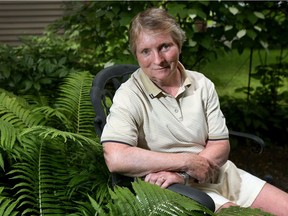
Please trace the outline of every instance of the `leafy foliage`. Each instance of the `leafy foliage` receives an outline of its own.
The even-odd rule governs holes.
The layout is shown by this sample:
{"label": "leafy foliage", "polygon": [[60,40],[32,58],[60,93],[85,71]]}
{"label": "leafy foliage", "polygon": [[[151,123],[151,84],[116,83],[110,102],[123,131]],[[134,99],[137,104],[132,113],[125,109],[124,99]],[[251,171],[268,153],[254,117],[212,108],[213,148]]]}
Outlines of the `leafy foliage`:
{"label": "leafy foliage", "polygon": [[202,214],[210,215],[214,215],[211,211],[200,205],[196,202],[188,198],[171,191],[162,189],[158,186],[147,183],[141,180],[137,182],[133,182],[132,185],[135,195],[127,188],[116,187],[113,192],[111,189],[109,192],[113,201],[113,202],[108,203],[106,207],[110,210],[108,214],[102,212],[106,212],[95,203],[94,202],[94,207],[100,215],[162,215],[204,215]]}
{"label": "leafy foliage", "polygon": [[18,94],[32,94],[36,96],[39,95],[48,95],[52,98],[56,96],[53,90],[58,86],[62,79],[64,77],[69,73],[74,71],[72,67],[68,67],[70,62],[67,43],[63,39],[62,37],[51,34],[47,34],[47,37],[32,37],[23,41],[23,45],[16,47],[12,47],[4,45],[0,45],[0,62],[2,66],[0,69],[0,79],[1,87]]}
{"label": "leafy foliage", "polygon": [[102,67],[108,63],[134,63],[133,59],[128,48],[128,29],[131,19],[139,12],[146,8],[155,7],[161,7],[167,9],[169,13],[173,15],[187,34],[187,40],[183,47],[181,61],[189,68],[198,68],[203,64],[216,58],[231,48],[237,49],[241,54],[245,48],[262,48],[267,49],[269,45],[281,44],[285,46],[286,42],[283,36],[283,40],[277,40],[277,35],[287,31],[286,19],[285,18],[288,6],[287,2],[263,2],[263,4],[259,4],[247,1],[243,2],[233,1],[220,2],[212,1],[154,1],[150,2],[144,1],[98,2],[91,1],[84,4],[79,3],[75,10],[52,27],[50,27],[56,31],[63,28],[68,39],[77,49],[80,59],[81,64],[85,67],[84,70],[94,71]]}
{"label": "leafy foliage", "polygon": [[64,215],[66,209],[72,208],[66,203],[68,199],[65,195],[65,187],[68,181],[67,167],[63,150],[63,146],[58,145],[62,143],[56,139],[48,141],[38,139],[30,136],[21,141],[25,150],[21,156],[21,160],[13,165],[12,169],[8,174],[11,180],[15,180],[15,184],[13,190],[18,198],[19,206],[23,215],[59,214]]}
{"label": "leafy foliage", "polygon": [[0,96],[3,102],[0,106],[0,133],[2,159],[1,164],[5,181],[1,181],[3,189],[7,195],[7,204],[10,196],[9,207],[17,210],[23,215],[35,215],[48,214],[64,215],[76,212],[83,207],[88,199],[87,194],[98,194],[94,197],[100,202],[106,201],[108,172],[104,164],[102,149],[93,130],[93,122],[94,112],[90,100],[89,94],[92,82],[92,76],[86,72],[71,73],[64,81],[60,88],[61,92],[53,107],[34,105],[39,103],[30,104],[12,94],[3,92]]}
{"label": "leafy foliage", "polygon": [[252,215],[259,216],[273,216],[273,215],[262,211],[259,209],[244,208],[235,206],[232,206],[232,207],[221,210],[217,215],[222,216],[248,216]]}
{"label": "leafy foliage", "polygon": [[3,193],[4,189],[4,187],[0,187],[0,214],[4,216],[9,215],[14,216],[20,213],[15,210],[15,206],[17,205],[17,202],[16,202],[11,198]]}
{"label": "leafy foliage", "polygon": [[91,137],[91,134],[93,134],[94,130],[93,124],[91,124],[91,120],[94,116],[94,111],[91,105],[90,96],[91,83],[93,78],[91,74],[87,72],[77,73],[72,77],[66,77],[67,82],[60,87],[60,97],[56,100],[55,105],[57,107],[70,119],[72,128],[71,129],[72,132],[86,136]]}

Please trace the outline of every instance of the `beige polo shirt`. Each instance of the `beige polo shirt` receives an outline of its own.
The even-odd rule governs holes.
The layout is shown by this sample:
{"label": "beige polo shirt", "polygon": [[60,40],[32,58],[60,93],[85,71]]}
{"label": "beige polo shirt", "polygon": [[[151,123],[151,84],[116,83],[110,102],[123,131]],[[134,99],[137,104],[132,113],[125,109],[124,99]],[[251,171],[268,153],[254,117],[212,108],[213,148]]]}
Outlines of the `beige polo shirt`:
{"label": "beige polo shirt", "polygon": [[187,70],[179,63],[179,68],[182,74],[184,81],[176,97],[167,94],[157,87],[145,74],[140,68],[134,72],[128,81],[121,85],[114,97],[112,106],[104,129],[101,138],[101,143],[112,141],[139,147],[155,151],[168,152],[191,152],[198,153],[205,148],[207,139],[211,140],[228,139],[228,130],[225,123],[225,119],[219,107],[219,101],[213,83],[202,74],[197,72]]}
{"label": "beige polo shirt", "polygon": [[[217,95],[212,82],[203,75],[197,72],[185,70],[179,62],[179,68],[182,74],[184,81],[176,97],[170,96],[157,87],[144,73],[140,68],[134,72],[130,79],[119,88],[115,95],[111,109],[104,129],[101,138],[102,143],[111,141],[161,152],[191,152],[198,153],[204,149],[207,140],[213,140],[228,139],[228,130],[225,124],[225,119],[220,109]],[[264,185],[264,181],[244,171],[237,168],[231,161],[227,161],[220,169],[220,172],[217,180],[211,184],[207,183],[203,184],[193,184],[192,186],[208,193],[215,203],[216,209],[228,202],[232,202],[243,207],[248,207],[252,204]]]}

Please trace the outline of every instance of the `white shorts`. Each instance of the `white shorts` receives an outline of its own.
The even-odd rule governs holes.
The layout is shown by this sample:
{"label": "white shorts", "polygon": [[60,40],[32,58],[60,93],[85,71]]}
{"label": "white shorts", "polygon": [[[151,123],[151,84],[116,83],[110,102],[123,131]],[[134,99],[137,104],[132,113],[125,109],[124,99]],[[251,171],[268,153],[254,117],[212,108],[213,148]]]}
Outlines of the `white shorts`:
{"label": "white shorts", "polygon": [[236,167],[231,161],[227,161],[227,163],[221,167],[219,176],[217,182],[212,184],[192,184],[191,186],[199,189],[205,192],[212,198],[215,203],[215,209],[216,211],[223,205],[228,202],[234,203],[242,207],[250,207],[262,189],[266,182],[257,177],[252,175],[245,171]]}

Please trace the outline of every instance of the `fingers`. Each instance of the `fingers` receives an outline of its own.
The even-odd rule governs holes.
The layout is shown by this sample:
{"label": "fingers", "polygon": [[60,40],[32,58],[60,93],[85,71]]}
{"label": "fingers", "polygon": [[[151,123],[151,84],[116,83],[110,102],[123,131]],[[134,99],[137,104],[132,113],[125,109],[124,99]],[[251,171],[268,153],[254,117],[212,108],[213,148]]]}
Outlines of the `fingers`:
{"label": "fingers", "polygon": [[159,175],[155,173],[151,173],[147,175],[144,180],[147,182],[148,182],[152,184],[159,185],[157,186],[163,187],[165,186],[165,182],[168,180],[163,176]]}
{"label": "fingers", "polygon": [[211,169],[207,169],[209,170],[205,173],[206,172],[201,173],[204,174],[198,179],[198,183],[215,183],[217,181],[219,172],[219,169],[217,168],[213,169],[213,168]]}
{"label": "fingers", "polygon": [[150,183],[153,184],[160,186],[162,188],[166,188],[171,185],[175,183],[179,183],[183,182],[183,178],[180,176],[175,172],[171,172],[161,171],[162,172],[155,173],[151,173],[145,176],[145,181]]}
{"label": "fingers", "polygon": [[205,158],[198,155],[198,157],[193,157],[196,159],[192,165],[191,163],[191,167],[189,171],[186,172],[190,175],[190,176],[198,181],[198,183],[202,184],[203,183],[213,183],[217,180],[219,172],[219,167],[213,162]]}

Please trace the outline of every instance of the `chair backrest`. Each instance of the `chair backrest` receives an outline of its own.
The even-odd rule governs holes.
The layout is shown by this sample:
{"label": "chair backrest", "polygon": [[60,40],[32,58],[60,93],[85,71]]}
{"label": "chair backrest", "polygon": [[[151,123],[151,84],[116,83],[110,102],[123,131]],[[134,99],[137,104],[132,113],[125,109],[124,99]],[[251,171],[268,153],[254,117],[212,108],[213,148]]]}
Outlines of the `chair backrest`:
{"label": "chair backrest", "polygon": [[[105,68],[98,72],[93,81],[91,90],[90,95],[95,114],[94,123],[96,134],[100,137],[102,133],[104,127],[106,123],[106,118],[109,113],[110,106],[112,105],[112,100],[114,95],[116,91],[120,86],[123,82],[127,81],[131,74],[140,67],[136,65],[126,64],[122,64],[120,65],[115,65]],[[115,186],[115,185],[122,186],[131,187],[130,182],[134,180],[133,178],[124,176],[116,173],[111,173],[112,181],[112,185]]]}
{"label": "chair backrest", "polygon": [[94,123],[95,131],[100,138],[103,129],[106,123],[106,118],[109,113],[110,106],[112,105],[112,100],[115,92],[120,86],[124,82],[129,78],[131,74],[140,67],[136,65],[126,64],[122,64],[120,65],[115,65],[105,68],[98,73],[95,77],[93,81],[91,90],[90,94],[95,113]]}

